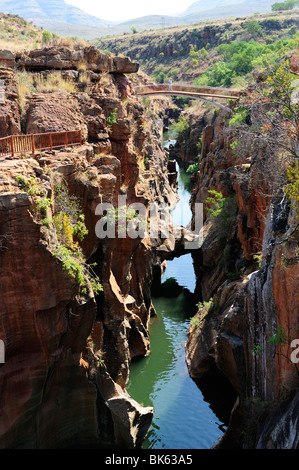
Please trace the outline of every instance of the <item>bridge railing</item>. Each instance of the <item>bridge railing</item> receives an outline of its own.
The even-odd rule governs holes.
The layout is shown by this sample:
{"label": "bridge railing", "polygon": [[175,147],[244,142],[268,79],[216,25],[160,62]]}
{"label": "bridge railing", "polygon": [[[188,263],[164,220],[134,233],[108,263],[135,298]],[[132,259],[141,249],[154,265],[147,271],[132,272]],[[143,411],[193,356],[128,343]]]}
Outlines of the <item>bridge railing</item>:
{"label": "bridge railing", "polygon": [[82,137],[81,130],[73,130],[71,131],[65,131],[48,133],[17,135],[1,138],[0,139],[0,156],[23,154],[29,153],[33,154],[38,151],[64,147],[75,145],[82,145]]}
{"label": "bridge railing", "polygon": [[[239,97],[241,93],[239,90],[220,87],[199,86],[181,83],[172,83],[171,90],[175,92],[186,92],[210,95],[222,95],[234,97]],[[170,91],[170,87],[168,83],[158,84],[150,84],[135,86],[132,88],[136,91],[136,95],[146,93],[152,91]]]}

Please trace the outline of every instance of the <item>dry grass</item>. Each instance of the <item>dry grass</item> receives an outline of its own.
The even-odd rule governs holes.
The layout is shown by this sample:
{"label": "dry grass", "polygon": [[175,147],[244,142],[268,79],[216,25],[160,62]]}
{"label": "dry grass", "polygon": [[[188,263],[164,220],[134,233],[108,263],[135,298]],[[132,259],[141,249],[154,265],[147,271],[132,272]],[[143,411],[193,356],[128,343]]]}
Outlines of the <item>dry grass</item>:
{"label": "dry grass", "polygon": [[70,81],[63,79],[60,72],[53,72],[49,74],[46,78],[39,74],[35,74],[24,71],[17,71],[15,75],[18,95],[19,105],[22,118],[25,116],[28,106],[28,97],[34,93],[38,92],[41,93],[48,93],[60,91],[72,93],[77,91],[76,85]]}
{"label": "dry grass", "polygon": [[61,46],[70,47],[74,47],[76,43],[75,39],[74,38],[66,37],[64,38],[59,38],[59,40],[57,40],[57,45]]}
{"label": "dry grass", "polygon": [[71,37],[59,37],[54,39],[55,45],[73,48],[77,47],[78,48],[82,48],[90,46],[90,44],[84,40],[80,39],[79,40]]}
{"label": "dry grass", "polygon": [[51,73],[45,78],[41,74],[34,76],[34,85],[37,92],[43,93],[47,93],[60,91],[71,92],[76,92],[77,90],[76,85],[72,82],[68,80],[63,79],[60,72],[56,71]]}
{"label": "dry grass", "polygon": [[0,39],[0,50],[8,50],[12,52],[13,53],[21,53],[35,49],[37,49],[41,47],[41,43],[37,43],[36,41],[25,42],[27,43],[20,41],[22,40],[10,40]]}
{"label": "dry grass", "polygon": [[79,61],[77,69],[79,71],[86,71],[87,69],[87,65],[85,61],[81,60],[82,61]]}
{"label": "dry grass", "polygon": [[22,116],[24,116],[27,110],[27,98],[34,90],[33,79],[32,75],[26,72],[23,72],[17,71],[15,75],[17,87],[17,91],[19,100],[19,104],[21,115]]}
{"label": "dry grass", "polygon": [[79,80],[78,78],[79,83],[83,83],[87,85],[88,84],[91,82],[91,78],[90,77],[87,73],[81,72],[79,75]]}
{"label": "dry grass", "polygon": [[105,73],[102,73],[100,78],[99,82],[98,82],[100,86],[104,86],[111,85],[111,78],[110,74],[103,72]]}

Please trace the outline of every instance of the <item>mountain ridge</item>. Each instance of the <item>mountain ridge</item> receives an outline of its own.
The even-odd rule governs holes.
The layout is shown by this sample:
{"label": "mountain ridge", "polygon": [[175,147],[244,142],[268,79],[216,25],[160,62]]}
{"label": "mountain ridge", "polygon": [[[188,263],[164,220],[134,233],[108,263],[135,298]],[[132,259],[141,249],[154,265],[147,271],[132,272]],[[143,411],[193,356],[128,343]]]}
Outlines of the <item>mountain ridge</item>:
{"label": "mountain ridge", "polygon": [[107,22],[89,14],[82,10],[67,3],[63,0],[28,0],[25,5],[22,1],[14,0],[0,0],[0,11],[4,13],[17,14],[27,20],[33,21],[36,25],[45,27],[48,21],[52,21],[53,25],[58,24],[82,25],[98,27],[107,27]]}
{"label": "mountain ridge", "polygon": [[271,12],[271,4],[275,1],[273,0],[265,0],[261,3],[254,0],[201,0],[195,2],[183,12],[177,15],[148,15],[116,23],[115,21],[103,20],[94,16],[90,15],[83,10],[66,3],[64,0],[28,0],[25,4],[19,0],[0,0],[0,10],[4,13],[16,14],[28,21],[32,21],[37,26],[46,29],[61,36],[75,36],[87,39],[94,39],[103,36],[131,33],[131,29],[139,30],[159,29],[165,27],[174,26],[221,18],[228,18],[232,16],[249,15],[259,11],[260,13]]}

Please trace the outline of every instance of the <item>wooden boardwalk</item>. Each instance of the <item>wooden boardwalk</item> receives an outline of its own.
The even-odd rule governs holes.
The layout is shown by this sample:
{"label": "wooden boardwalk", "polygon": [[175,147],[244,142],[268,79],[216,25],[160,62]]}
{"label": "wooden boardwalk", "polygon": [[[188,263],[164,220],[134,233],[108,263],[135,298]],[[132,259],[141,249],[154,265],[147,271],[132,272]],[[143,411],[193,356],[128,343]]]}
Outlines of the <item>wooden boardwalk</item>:
{"label": "wooden boardwalk", "polygon": [[20,155],[28,153],[33,154],[36,152],[43,150],[66,147],[73,145],[82,145],[82,139],[81,130],[74,130],[72,131],[65,131],[48,133],[32,134],[16,135],[0,138],[0,156],[15,155]]}

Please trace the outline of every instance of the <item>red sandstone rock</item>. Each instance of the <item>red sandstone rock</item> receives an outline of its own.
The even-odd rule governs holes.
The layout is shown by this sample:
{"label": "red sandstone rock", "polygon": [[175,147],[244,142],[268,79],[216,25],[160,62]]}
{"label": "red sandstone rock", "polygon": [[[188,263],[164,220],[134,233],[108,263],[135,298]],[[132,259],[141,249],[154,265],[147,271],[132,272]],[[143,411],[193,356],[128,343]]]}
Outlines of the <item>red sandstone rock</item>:
{"label": "red sandstone rock", "polygon": [[80,64],[84,63],[87,69],[95,72],[118,73],[116,74],[129,73],[136,73],[139,67],[137,63],[132,63],[128,57],[115,57],[113,58],[100,52],[99,50],[92,46],[81,49],[71,49],[67,47],[61,47],[56,46],[48,48],[35,50],[30,51],[28,56],[24,55],[17,60],[17,66],[20,68],[24,68],[27,70],[41,70],[54,69],[61,70],[76,69],[80,68]]}
{"label": "red sandstone rock", "polygon": [[[56,93],[38,95],[30,99],[27,117],[27,132],[41,132],[64,129],[75,126],[82,129],[84,136],[95,140],[94,144],[75,149],[58,150],[37,155],[35,159],[14,159],[1,162],[0,201],[6,211],[0,211],[1,261],[0,288],[5,297],[5,316],[1,322],[0,337],[8,341],[6,365],[0,366],[0,380],[3,391],[1,411],[6,410],[0,425],[2,447],[56,448],[116,446],[139,447],[149,427],[152,417],[152,409],[140,407],[125,392],[131,359],[136,356],[147,356],[150,351],[148,321],[155,312],[149,296],[154,264],[159,262],[153,253],[149,240],[115,239],[101,241],[95,234],[97,204],[103,201],[117,204],[118,194],[127,195],[127,204],[138,201],[147,203],[152,199],[174,201],[174,194],[168,179],[168,158],[160,148],[159,142],[143,132],[134,136],[129,122],[137,122],[139,128],[144,120],[144,108],[133,100],[125,106],[119,99],[105,96],[101,88],[93,88],[92,95]],[[89,233],[81,244],[85,257],[98,262],[98,271],[104,288],[103,297],[97,299],[97,307],[91,290],[85,299],[78,296],[78,286],[51,254],[51,244],[55,238],[55,233],[41,233],[40,227],[28,211],[33,210],[32,201],[17,188],[15,176],[37,177],[42,185],[44,194],[53,198],[53,182],[48,174],[64,179],[71,194],[79,198]],[[150,150],[151,167],[148,171],[152,180],[159,179],[159,184],[147,190],[136,185],[140,177],[137,149],[145,158]],[[116,107],[118,111],[114,129],[106,127],[106,119]],[[97,350],[103,351],[106,369],[102,370],[95,358]],[[38,52],[30,56],[33,61],[42,61]],[[18,195],[6,197],[7,190]],[[93,148],[95,152],[104,150],[104,154],[94,155]],[[88,337],[95,347],[92,352]],[[57,59],[53,50],[52,63]]]}
{"label": "red sandstone rock", "polygon": [[299,71],[299,55],[295,55],[290,58],[290,65],[293,72],[298,73]]}
{"label": "red sandstone rock", "polygon": [[81,129],[83,140],[86,140],[88,133],[86,124],[82,113],[79,107],[77,100],[73,98],[71,93],[59,92],[48,94],[46,93],[32,96],[29,101],[29,105],[27,113],[26,126],[26,133],[31,134],[53,132]]}
{"label": "red sandstone rock", "polygon": [[7,50],[0,50],[0,67],[9,67],[14,68],[15,66],[15,56],[11,51]]}
{"label": "red sandstone rock", "polygon": [[1,85],[0,94],[0,138],[5,137],[11,135],[16,135],[21,133],[21,127],[17,91],[16,84],[15,80],[14,73],[11,69],[4,68],[0,68],[0,83],[3,84],[3,88]]}

